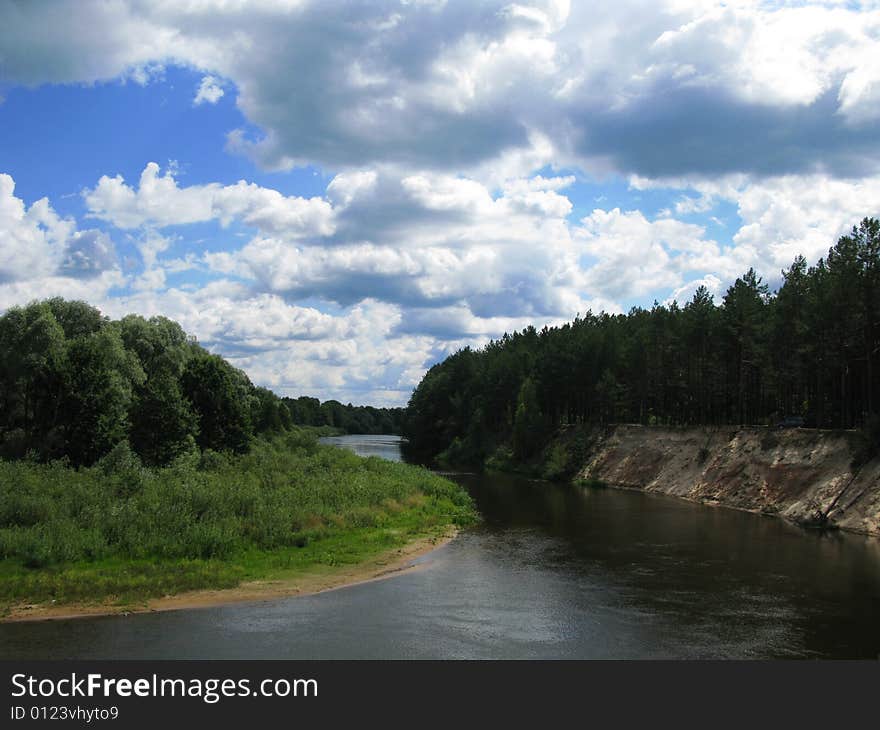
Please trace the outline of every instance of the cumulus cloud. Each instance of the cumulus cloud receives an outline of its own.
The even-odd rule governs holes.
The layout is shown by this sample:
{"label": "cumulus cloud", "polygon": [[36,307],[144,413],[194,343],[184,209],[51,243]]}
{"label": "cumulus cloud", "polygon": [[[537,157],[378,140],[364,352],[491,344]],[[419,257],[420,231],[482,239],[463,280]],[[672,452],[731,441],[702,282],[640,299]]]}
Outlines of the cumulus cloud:
{"label": "cumulus cloud", "polygon": [[[629,301],[650,296],[685,303],[702,284],[719,298],[728,284],[752,265],[766,276],[789,264],[795,253],[820,254],[880,196],[878,177],[846,182],[826,176],[780,176],[755,182],[744,175],[717,179],[631,179],[632,190],[664,189],[701,211],[723,201],[734,202],[742,224],[727,245],[713,239],[703,226],[666,215],[651,219],[639,210],[597,209],[575,222],[566,189],[574,183],[571,176],[517,178],[494,190],[475,180],[429,172],[407,173],[385,169],[347,171],[332,179],[318,207],[328,225],[302,226],[295,217],[288,235],[271,235],[279,214],[274,207],[252,201],[275,201],[283,212],[289,200],[276,191],[244,183],[182,187],[149,165],[137,189],[104,177],[85,197],[93,213],[129,231],[143,268],[123,278],[116,266],[111,237],[95,228],[77,232],[75,221],[59,217],[45,198],[28,208],[15,195],[11,177],[0,177],[0,219],[6,240],[17,241],[20,261],[4,246],[3,270],[11,280],[0,284],[0,307],[54,294],[88,299],[116,316],[129,311],[174,317],[207,346],[226,355],[261,383],[293,395],[306,392],[362,402],[401,403],[428,363],[466,344],[476,345],[529,324],[557,324],[588,310],[623,311]],[[222,222],[251,221],[258,232],[241,248],[207,253],[191,243],[181,258],[165,258],[171,246],[188,245],[184,234],[164,235],[163,227],[212,219]],[[169,285],[169,275],[197,268],[216,279],[197,285]]]}
{"label": "cumulus cloud", "polygon": [[722,258],[720,244],[706,237],[704,227],[667,218],[650,221],[639,211],[623,211],[616,208],[609,211],[597,209],[581,220],[581,225],[576,232],[583,251],[590,259],[583,263],[585,284],[592,290],[611,300],[618,301],[644,296],[659,289],[666,289],[679,286],[683,273],[711,265],[717,266]]}
{"label": "cumulus cloud", "polygon": [[[571,222],[572,203],[564,192],[575,182],[573,176],[536,176],[512,179],[496,190],[477,180],[429,171],[410,173],[389,168],[343,171],[329,182],[323,198],[286,198],[276,191],[245,183],[183,187],[153,164],[147,166],[137,190],[106,176],[85,198],[94,214],[124,227],[148,226],[138,242],[145,268],[133,287],[146,292],[165,289],[167,274],[196,267],[243,282],[249,297],[269,297],[287,307],[302,301],[321,301],[348,310],[368,300],[395,308],[394,336],[424,336],[439,342],[476,342],[531,323],[561,322],[589,309],[621,312],[630,302],[653,296],[663,301],[684,300],[702,283],[716,294],[752,265],[771,280],[798,253],[820,256],[848,224],[862,215],[880,191],[875,180],[839,181],[822,174],[807,179],[810,194],[803,195],[804,177],[780,176],[756,181],[742,175],[715,179],[631,178],[633,191],[663,188],[679,196],[675,215],[709,212],[722,200],[735,203],[743,224],[727,244],[712,239],[703,225],[679,220],[670,212],[652,219],[639,210],[597,209],[579,221]],[[159,258],[171,242],[152,228],[211,219],[251,223],[258,231],[241,249],[203,252],[167,262]],[[235,341],[254,341],[232,327],[233,337],[216,341],[232,353]],[[345,339],[344,330],[317,330],[328,340]],[[310,219],[299,213],[303,206],[320,213]]]}
{"label": "cumulus cloud", "polygon": [[809,175],[780,175],[756,180],[744,175],[725,176],[718,178],[664,178],[656,179],[632,178],[631,185],[636,189],[687,190],[696,194],[696,207],[703,207],[702,201],[728,201],[736,206],[739,224],[732,237],[733,246],[727,249],[725,256],[705,259],[700,263],[703,270],[716,273],[728,279],[753,266],[769,278],[778,280],[780,270],[788,267],[796,255],[803,255],[812,263],[825,254],[830,246],[854,224],[866,216],[877,216],[880,197],[880,175],[851,179],[838,179],[828,174],[816,173]]}
{"label": "cumulus cloud", "polygon": [[107,314],[117,317],[133,311],[147,317],[159,314],[173,318],[209,349],[223,353],[233,364],[245,370],[255,382],[272,388],[280,394],[295,396],[305,394],[354,402],[397,405],[405,401],[436,346],[435,339],[422,335],[400,335],[393,331],[400,319],[400,311],[395,305],[367,300],[345,311],[329,314],[312,307],[291,304],[274,295],[254,292],[236,282],[220,279],[193,292],[173,287],[160,292],[141,291],[127,296],[89,298]]}
{"label": "cumulus cloud", "polygon": [[676,301],[680,306],[686,305],[693,297],[698,288],[703,287],[711,294],[716,302],[720,301],[720,297],[723,295],[722,288],[722,282],[718,277],[708,273],[706,276],[695,280],[689,281],[681,286],[676,288],[664,302],[664,304],[669,305]]}
{"label": "cumulus cloud", "polygon": [[142,172],[137,189],[127,185],[121,176],[102,176],[95,188],[82,191],[92,217],[107,221],[122,229],[133,229],[147,224],[161,227],[217,220],[224,225],[238,219],[265,232],[288,237],[330,234],[333,230],[331,205],[319,198],[286,197],[277,191],[240,181],[234,185],[209,184],[179,187],[172,171],[167,169],[161,176],[158,163],[150,162]]}
{"label": "cumulus cloud", "polygon": [[4,311],[10,307],[22,305],[32,301],[58,296],[69,299],[86,301],[98,305],[108,302],[111,291],[125,284],[125,278],[118,269],[113,269],[88,278],[55,274],[41,275],[31,278],[12,281],[0,281],[0,311]]}
{"label": "cumulus cloud", "polygon": [[47,198],[39,199],[29,207],[15,195],[15,181],[10,175],[0,172],[0,275],[0,283],[31,280],[57,274],[85,277],[92,276],[116,266],[116,257],[112,242],[106,234],[96,230],[77,231],[75,220],[58,216]]}
{"label": "cumulus cloud", "polygon": [[115,248],[111,238],[107,233],[94,229],[74,233],[66,243],[59,271],[69,276],[86,277],[93,276],[105,271],[111,270],[117,266],[117,258]]}
{"label": "cumulus cloud", "polygon": [[[876,211],[880,193],[880,10],[875,3],[666,0],[662,2],[569,3],[564,0],[331,4],[311,0],[108,3],[82,1],[74,14],[61,4],[7,3],[0,6],[1,84],[92,83],[118,79],[157,84],[166,65],[182,65],[201,74],[192,105],[215,104],[228,92],[247,121],[246,129],[230,130],[225,147],[272,171],[313,164],[335,175],[321,196],[299,197],[243,180],[184,185],[175,171],[149,162],[136,182],[107,174],[82,193],[90,228],[58,214],[46,198],[25,206],[8,175],[0,176],[0,307],[53,293],[89,299],[111,313],[167,314],[250,373],[255,380],[287,393],[400,404],[432,359],[516,328],[564,321],[585,310],[622,311],[636,300],[687,301],[701,284],[717,295],[751,265],[771,281],[799,253],[815,261],[851,223]],[[570,189],[605,176],[629,179],[633,205],[611,204],[587,213]],[[242,246],[219,239],[195,242],[175,227],[208,222],[248,229]],[[122,236],[140,253],[140,267],[120,273],[113,242]],[[636,205],[639,192],[663,192],[667,208],[654,216]],[[729,224],[729,237],[718,241],[706,228],[712,214]]]}
{"label": "cumulus cloud", "polygon": [[108,234],[96,229],[78,231],[75,220],[58,215],[47,198],[39,199],[29,207],[15,195],[15,181],[10,175],[0,172],[0,311],[38,299],[55,296],[94,301],[107,296],[110,290],[123,284],[125,279],[120,270],[113,242]]}
{"label": "cumulus cloud", "polygon": [[217,103],[224,95],[224,90],[220,82],[216,77],[208,75],[203,77],[198,88],[192,104],[197,106],[205,103],[213,105]]}
{"label": "cumulus cloud", "polygon": [[539,167],[548,152],[591,169],[659,176],[690,172],[779,174],[823,170],[839,174],[877,170],[880,108],[876,65],[880,11],[873,3],[776,4],[746,1],[721,4],[696,0],[668,0],[647,6],[638,0],[593,4],[555,1],[468,3],[400,3],[390,1],[346,6],[302,1],[246,4],[221,2],[136,4],[81,2],[73,15],[60,5],[5,4],[0,12],[0,42],[5,50],[1,78],[8,83],[91,82],[126,76],[144,79],[151,67],[177,63],[205,72],[195,102],[215,102],[222,92],[220,77],[236,88],[238,107],[261,132],[234,131],[228,144],[274,170],[312,162],[336,169],[394,163],[414,169],[472,170],[496,175],[490,164],[528,159]]}
{"label": "cumulus cloud", "polygon": [[573,316],[583,304],[577,287],[576,254],[566,219],[573,207],[567,197],[556,192],[572,182],[570,178],[538,178],[514,181],[495,194],[478,181],[427,173],[397,175],[387,172],[361,171],[337,175],[327,187],[327,196],[338,203],[333,209],[334,230],[331,234],[296,240],[257,235],[239,251],[206,254],[205,261],[212,270],[253,280],[257,286],[292,300],[318,297],[348,306],[370,297],[406,306],[441,307],[461,302],[479,317],[514,316]]}

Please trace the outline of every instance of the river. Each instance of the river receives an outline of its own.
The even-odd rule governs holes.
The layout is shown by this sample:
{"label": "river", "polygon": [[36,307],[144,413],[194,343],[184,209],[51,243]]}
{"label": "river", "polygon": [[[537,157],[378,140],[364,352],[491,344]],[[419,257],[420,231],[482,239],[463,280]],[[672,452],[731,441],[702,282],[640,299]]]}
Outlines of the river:
{"label": "river", "polygon": [[[48,622],[0,624],[0,658],[254,658],[277,659],[358,658],[880,658],[880,540],[842,533],[817,534],[776,519],[636,492],[549,484],[508,476],[455,476],[473,494],[485,521],[422,559],[420,568],[395,577],[309,596],[205,609]],[[401,460],[398,439],[387,436],[346,436],[325,440],[364,454]]]}

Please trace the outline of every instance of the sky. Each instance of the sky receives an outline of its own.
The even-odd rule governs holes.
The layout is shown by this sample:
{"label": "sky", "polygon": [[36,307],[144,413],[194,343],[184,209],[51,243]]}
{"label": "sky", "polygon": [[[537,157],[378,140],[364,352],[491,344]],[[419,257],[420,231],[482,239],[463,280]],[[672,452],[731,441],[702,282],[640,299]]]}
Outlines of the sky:
{"label": "sky", "polygon": [[408,0],[361,2],[294,0],[0,1],[0,310],[55,295],[88,301],[113,318],[132,313],[172,317],[203,344],[279,394],[383,406],[403,405],[427,368],[464,346],[477,346],[522,327],[560,324],[580,314],[687,300],[705,284],[720,302],[729,284],[752,267],[773,287],[797,254],[813,263],[861,218],[880,214],[880,2],[790,2],[671,0],[597,2]]}

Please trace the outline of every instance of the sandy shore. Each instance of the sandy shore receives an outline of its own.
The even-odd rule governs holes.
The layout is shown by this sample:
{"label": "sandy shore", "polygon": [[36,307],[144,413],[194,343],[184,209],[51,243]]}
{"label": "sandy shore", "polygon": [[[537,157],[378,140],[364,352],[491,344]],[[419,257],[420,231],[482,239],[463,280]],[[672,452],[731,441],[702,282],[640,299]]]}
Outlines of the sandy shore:
{"label": "sandy shore", "polygon": [[250,581],[230,589],[206,590],[193,591],[151,599],[142,604],[120,606],[107,603],[89,604],[37,604],[13,606],[8,614],[0,618],[0,622],[56,620],[109,615],[169,611],[201,608],[247,602],[264,601],[288,597],[314,594],[390,577],[422,567],[425,563],[415,564],[415,560],[450,542],[458,533],[452,526],[445,534],[420,538],[402,547],[381,553],[360,564],[328,567],[278,580]]}

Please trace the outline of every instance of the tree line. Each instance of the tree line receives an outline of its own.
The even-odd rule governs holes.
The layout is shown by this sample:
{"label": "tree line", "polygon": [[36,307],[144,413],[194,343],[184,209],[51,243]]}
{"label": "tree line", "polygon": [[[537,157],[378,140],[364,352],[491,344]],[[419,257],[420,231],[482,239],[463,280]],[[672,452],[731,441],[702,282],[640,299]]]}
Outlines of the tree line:
{"label": "tree line", "polygon": [[329,427],[340,430],[348,434],[401,434],[405,408],[378,408],[370,406],[355,406],[350,403],[343,404],[336,400],[321,401],[316,398],[304,396],[295,399],[286,397],[282,400],[288,408],[294,424],[318,427]]}
{"label": "tree line", "polygon": [[479,462],[504,443],[522,460],[537,452],[561,425],[623,422],[674,425],[772,425],[782,420],[811,427],[845,429],[865,427],[877,432],[880,391],[880,329],[877,322],[880,291],[880,221],[867,217],[836,243],[813,267],[800,255],[782,275],[782,285],[773,294],[753,269],[732,283],[719,304],[705,287],[700,287],[688,303],[632,308],[628,314],[588,313],[560,327],[528,328],[493,341],[481,349],[464,348],[430,369],[411,395],[403,432],[414,450],[428,456],[444,455],[448,460]]}
{"label": "tree line", "polygon": [[29,456],[42,461],[66,458],[74,466],[91,464],[125,441],[147,465],[164,465],[193,447],[238,453],[246,452],[255,434],[288,429],[293,421],[285,404],[271,391],[253,385],[246,375],[223,359],[205,350],[176,323],[166,318],[129,315],[114,322],[84,302],[55,298],[9,309],[0,318],[0,457],[8,460]]}

